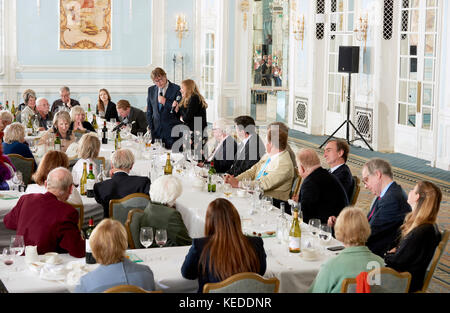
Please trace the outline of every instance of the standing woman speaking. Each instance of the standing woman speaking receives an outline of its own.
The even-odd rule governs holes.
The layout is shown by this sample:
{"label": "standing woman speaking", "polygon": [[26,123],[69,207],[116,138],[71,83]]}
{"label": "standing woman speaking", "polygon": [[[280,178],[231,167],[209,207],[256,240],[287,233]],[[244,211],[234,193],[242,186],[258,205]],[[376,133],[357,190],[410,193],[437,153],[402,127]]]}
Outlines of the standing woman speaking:
{"label": "standing woman speaking", "polygon": [[[188,79],[181,82],[181,89],[182,99],[180,102],[179,107],[176,103],[172,104],[176,112],[180,114],[183,122],[189,127],[191,134],[191,144],[197,157],[205,144],[208,136],[203,132],[207,126],[206,110],[208,106],[204,98],[200,93],[196,84],[192,79]],[[198,146],[199,142],[202,146]],[[195,122],[197,118],[199,120]]]}

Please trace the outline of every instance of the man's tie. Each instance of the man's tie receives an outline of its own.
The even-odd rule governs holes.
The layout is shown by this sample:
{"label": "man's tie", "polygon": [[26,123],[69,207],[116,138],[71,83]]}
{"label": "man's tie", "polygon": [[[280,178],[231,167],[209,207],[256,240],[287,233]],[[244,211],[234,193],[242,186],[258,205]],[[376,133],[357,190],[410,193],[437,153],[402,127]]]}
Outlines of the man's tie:
{"label": "man's tie", "polygon": [[264,165],[261,169],[256,178],[256,180],[259,180],[263,174],[264,172],[271,160],[271,158],[269,157]]}
{"label": "man's tie", "polygon": [[376,197],[378,198],[374,201],[372,208],[372,209],[368,217],[368,220],[369,222],[372,217],[376,208],[377,204],[380,199],[380,197]]}

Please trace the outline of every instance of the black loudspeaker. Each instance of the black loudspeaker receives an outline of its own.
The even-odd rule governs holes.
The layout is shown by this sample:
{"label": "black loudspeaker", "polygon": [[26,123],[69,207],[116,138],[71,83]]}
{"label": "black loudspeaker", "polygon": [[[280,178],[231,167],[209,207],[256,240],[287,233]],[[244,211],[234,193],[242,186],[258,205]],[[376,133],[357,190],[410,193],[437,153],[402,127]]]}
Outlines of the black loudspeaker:
{"label": "black loudspeaker", "polygon": [[341,46],[340,45],[339,50],[338,72],[349,73],[358,73],[359,71],[359,61],[360,47],[358,46]]}

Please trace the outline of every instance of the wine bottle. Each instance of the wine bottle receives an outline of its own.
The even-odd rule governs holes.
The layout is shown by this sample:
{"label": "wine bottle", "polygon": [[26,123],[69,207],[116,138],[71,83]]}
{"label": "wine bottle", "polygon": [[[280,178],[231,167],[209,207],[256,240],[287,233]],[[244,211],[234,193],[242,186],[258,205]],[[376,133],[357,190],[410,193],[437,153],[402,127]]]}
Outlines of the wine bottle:
{"label": "wine bottle", "polygon": [[87,177],[87,164],[88,163],[84,162],[83,167],[83,172],[82,176],[80,180],[80,194],[82,195],[86,195],[86,191]]}
{"label": "wine bottle", "polygon": [[61,140],[58,133],[57,132],[55,137],[54,144],[54,150],[59,151],[61,151]]}
{"label": "wine bottle", "polygon": [[100,164],[100,169],[99,173],[97,177],[97,182],[99,182],[99,183],[104,181],[108,179],[107,178],[104,172],[104,169],[103,164]]}
{"label": "wine bottle", "polygon": [[216,185],[213,179],[213,175],[217,174],[216,173],[216,171],[214,167],[214,163],[213,160],[210,164],[210,168],[208,172],[208,192],[216,192]]}
{"label": "wine bottle", "polygon": [[106,125],[106,121],[104,121],[104,125],[102,129],[102,144],[107,144],[108,142],[108,130]]}
{"label": "wine bottle", "polygon": [[164,175],[171,175],[172,173],[172,165],[170,159],[170,153],[167,153],[167,157],[166,164],[164,168]]}
{"label": "wine bottle", "polygon": [[298,209],[295,209],[293,213],[293,220],[290,231],[289,236],[289,252],[294,253],[300,253],[301,241],[301,230],[299,225],[298,216]]}
{"label": "wine bottle", "polygon": [[16,109],[14,105],[14,101],[13,99],[11,109],[11,113],[14,117],[15,120],[16,113]]}
{"label": "wine bottle", "polygon": [[5,109],[9,111],[10,109],[8,100],[6,100],[6,105]]}
{"label": "wine bottle", "polygon": [[29,135],[33,135],[34,130],[33,129],[32,117],[31,114],[28,118],[26,129],[26,130],[28,134]]}
{"label": "wine bottle", "polygon": [[86,188],[86,194],[88,198],[93,198],[94,196],[94,191],[95,177],[93,173],[93,165],[91,162],[89,165],[89,174],[87,175]]}
{"label": "wine bottle", "polygon": [[89,221],[89,225],[85,232],[85,245],[86,249],[85,258],[86,264],[94,264],[97,262],[96,261],[92,253],[89,242],[89,239],[95,227],[94,225],[94,221],[92,217],[90,217]]}
{"label": "wine bottle", "polygon": [[120,141],[121,143],[120,136],[120,130],[118,130],[116,131],[115,144],[115,150],[118,151],[116,150],[120,149]]}
{"label": "wine bottle", "polygon": [[88,104],[88,111],[90,114],[91,110],[91,106],[89,102]]}
{"label": "wine bottle", "polygon": [[95,130],[96,130],[98,129],[98,125],[96,120],[96,116],[94,113],[93,118],[92,125]]}

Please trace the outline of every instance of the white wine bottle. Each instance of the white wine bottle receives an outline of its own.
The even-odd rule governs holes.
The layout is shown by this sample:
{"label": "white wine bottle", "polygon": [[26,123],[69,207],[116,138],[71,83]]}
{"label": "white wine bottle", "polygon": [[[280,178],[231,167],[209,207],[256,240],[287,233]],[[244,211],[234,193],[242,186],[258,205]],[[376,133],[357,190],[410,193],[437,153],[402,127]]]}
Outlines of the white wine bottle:
{"label": "white wine bottle", "polygon": [[300,253],[301,241],[301,230],[299,225],[298,216],[298,211],[296,208],[293,213],[293,220],[289,235],[289,252],[294,253]]}
{"label": "white wine bottle", "polygon": [[86,195],[87,191],[86,189],[87,179],[87,164],[85,161],[83,164],[83,171],[82,176],[80,180],[80,194],[82,195]]}
{"label": "white wine bottle", "polygon": [[172,175],[172,167],[170,159],[170,153],[167,153],[167,157],[166,164],[164,168],[164,175]]}

